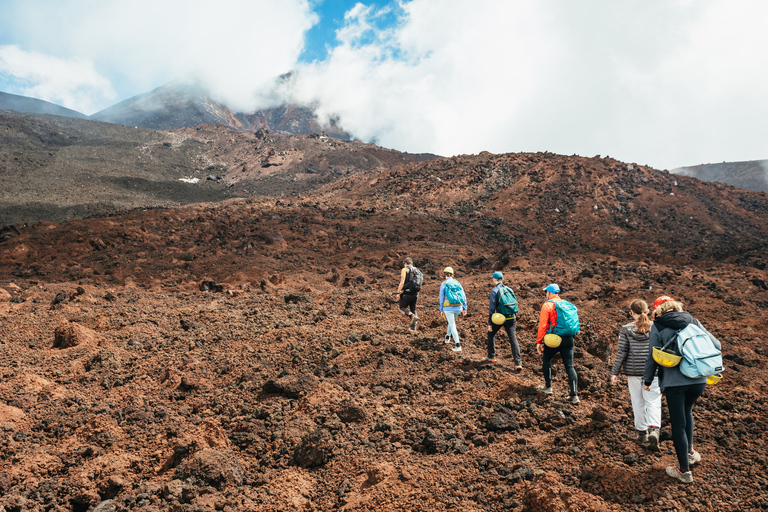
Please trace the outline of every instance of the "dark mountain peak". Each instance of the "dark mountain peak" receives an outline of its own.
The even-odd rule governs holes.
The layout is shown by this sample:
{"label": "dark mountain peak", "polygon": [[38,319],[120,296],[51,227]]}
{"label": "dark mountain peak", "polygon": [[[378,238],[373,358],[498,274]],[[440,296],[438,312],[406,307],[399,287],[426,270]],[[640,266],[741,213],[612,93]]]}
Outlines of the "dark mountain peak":
{"label": "dark mountain peak", "polygon": [[729,162],[691,166],[674,169],[673,173],[697,178],[701,180],[725,183],[736,187],[750,190],[768,192],[768,160],[755,160],[751,161]]}
{"label": "dark mountain peak", "polygon": [[130,98],[94,114],[91,119],[118,124],[161,130],[167,130],[195,126],[201,124],[221,124],[235,128],[243,127],[226,106],[210,98],[201,86],[193,83],[177,82],[170,82],[147,93]]}
{"label": "dark mountain peak", "polygon": [[201,124],[220,124],[237,130],[250,131],[257,131],[263,128],[297,134],[308,134],[325,132],[329,136],[344,140],[350,140],[349,134],[338,125],[335,118],[324,124],[318,119],[315,113],[316,106],[287,103],[281,99],[280,88],[294,76],[294,71],[277,77],[262,95],[273,107],[242,112],[234,112],[223,103],[213,99],[207,90],[200,84],[176,81],[168,83],[149,92],[126,100],[93,115],[91,119],[113,123],[159,130],[168,130],[194,127]]}
{"label": "dark mountain peak", "polygon": [[55,115],[86,119],[88,116],[74,110],[66,108],[50,102],[38,99],[1,92],[0,93],[0,110],[11,110],[23,113]]}

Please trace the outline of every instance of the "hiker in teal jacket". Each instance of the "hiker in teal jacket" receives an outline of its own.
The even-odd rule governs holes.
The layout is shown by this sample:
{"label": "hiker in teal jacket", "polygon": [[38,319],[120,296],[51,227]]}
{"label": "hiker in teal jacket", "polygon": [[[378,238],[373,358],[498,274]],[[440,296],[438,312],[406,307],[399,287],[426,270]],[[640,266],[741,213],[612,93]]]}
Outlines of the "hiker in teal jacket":
{"label": "hiker in teal jacket", "polygon": [[[461,352],[462,348],[455,320],[459,314],[465,316],[467,311],[467,302],[465,293],[460,283],[453,278],[454,272],[452,267],[445,267],[444,272],[445,279],[441,284],[439,294],[439,309],[448,322],[447,332],[445,336],[445,343],[450,345],[452,336],[456,345],[451,349],[455,352]],[[452,303],[446,299],[446,287],[448,283],[452,283],[448,286],[458,285],[460,299],[460,303]]]}

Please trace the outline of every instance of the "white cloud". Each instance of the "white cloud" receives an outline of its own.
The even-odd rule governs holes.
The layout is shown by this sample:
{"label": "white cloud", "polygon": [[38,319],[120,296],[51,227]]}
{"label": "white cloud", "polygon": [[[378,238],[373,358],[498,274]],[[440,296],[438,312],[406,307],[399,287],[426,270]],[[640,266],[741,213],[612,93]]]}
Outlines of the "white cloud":
{"label": "white cloud", "polygon": [[465,152],[552,151],[565,154],[604,155],[663,168],[714,161],[766,158],[768,131],[768,79],[768,32],[762,27],[768,16],[768,4],[760,0],[745,0],[735,4],[726,0],[680,1],[654,0],[619,2],[561,0],[556,2],[479,0],[471,3],[460,0],[414,0],[399,4],[400,23],[387,31],[372,34],[378,12],[360,5],[348,15],[347,26],[338,32],[339,43],[325,62],[301,67],[294,94],[303,101],[320,100],[325,112],[341,114],[341,124],[357,136],[402,150],[450,155]]}
{"label": "white cloud", "polygon": [[317,20],[307,0],[220,0],[214,3],[203,0],[154,0],[110,1],[70,0],[66,2],[55,0],[4,0],[0,15],[14,22],[4,28],[20,46],[70,62],[89,63],[104,75],[111,77],[119,94],[126,96],[145,92],[173,79],[195,78],[210,86],[218,98],[240,108],[251,107],[253,92],[257,85],[291,69],[301,53],[305,33]]}
{"label": "white cloud", "polygon": [[26,52],[13,45],[0,46],[0,74],[12,77],[17,84],[13,92],[23,95],[49,101],[82,112],[90,112],[98,105],[114,99],[116,94],[109,80],[97,73],[90,61],[77,58],[67,60],[35,52]]}

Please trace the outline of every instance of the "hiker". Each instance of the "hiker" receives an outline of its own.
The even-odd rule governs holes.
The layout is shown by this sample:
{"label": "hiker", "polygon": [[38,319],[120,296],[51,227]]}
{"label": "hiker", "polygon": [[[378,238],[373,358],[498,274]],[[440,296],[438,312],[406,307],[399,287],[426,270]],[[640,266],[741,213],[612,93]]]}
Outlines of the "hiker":
{"label": "hiker", "polygon": [[[558,318],[558,309],[556,303],[564,303],[575,310],[573,305],[559,297],[560,289],[557,284],[553,283],[543,289],[546,293],[546,300],[541,309],[536,342],[538,354],[542,354],[542,371],[546,384],[538,386],[538,390],[545,394],[549,395],[553,393],[551,381],[551,360],[556,354],[560,353],[568,378],[569,395],[567,401],[573,404],[581,403],[577,393],[578,378],[573,364],[574,350],[574,334],[558,334],[556,327],[559,321],[564,327],[567,318]],[[544,337],[549,334],[554,334],[560,337],[559,345],[554,348],[544,344]],[[576,316],[577,331],[578,333],[578,317]]]}
{"label": "hiker", "polygon": [[[522,367],[521,354],[516,335],[516,317],[517,303],[511,288],[507,287],[503,282],[503,272],[497,271],[492,274],[491,280],[494,285],[490,293],[489,306],[487,344],[487,356],[484,361],[495,362],[495,334],[503,327],[507,333],[511,348],[515,364],[515,371],[522,371]],[[514,310],[506,308],[499,300],[504,288],[509,288],[509,292],[514,300]],[[504,323],[498,324],[493,321],[493,316],[495,312],[504,315]]]}
{"label": "hiker", "polygon": [[653,451],[658,451],[659,431],[661,424],[661,392],[658,381],[658,377],[654,375],[649,390],[643,389],[643,375],[648,351],[651,325],[650,314],[647,303],[640,299],[634,299],[629,307],[629,314],[633,321],[622,326],[619,333],[616,357],[612,368],[610,381],[611,385],[616,385],[618,381],[618,376],[622,368],[627,378],[627,383],[630,394],[633,411],[635,428],[638,433],[638,442],[642,445],[647,445]]}
{"label": "hiker", "polygon": [[692,412],[693,405],[704,392],[706,384],[707,377],[690,378],[684,375],[678,366],[669,367],[661,366],[653,358],[653,347],[662,347],[678,334],[677,332],[690,324],[694,324],[702,329],[710,338],[717,349],[721,348],[720,342],[713,336],[689,313],[684,311],[681,303],[667,296],[661,296],[654,301],[653,324],[650,330],[649,351],[646,358],[644,373],[644,390],[650,391],[654,376],[658,372],[659,386],[665,395],[668,409],[674,446],[679,465],[666,467],[666,474],[685,483],[694,482],[690,466],[701,461],[701,455],[693,449],[694,422]]}
{"label": "hiker", "polygon": [[448,323],[447,332],[445,336],[445,343],[450,345],[452,336],[454,341],[454,346],[451,350],[455,352],[461,352],[462,348],[456,324],[456,317],[460,314],[466,317],[467,309],[467,302],[465,293],[460,283],[454,279],[454,272],[452,267],[445,267],[443,272],[445,278],[440,287],[439,294],[439,309]]}
{"label": "hiker", "polygon": [[413,265],[413,260],[409,257],[404,260],[401,272],[401,277],[397,292],[399,310],[411,320],[409,330],[416,330],[419,319],[416,313],[416,305],[421,284],[416,277],[421,276],[421,272]]}

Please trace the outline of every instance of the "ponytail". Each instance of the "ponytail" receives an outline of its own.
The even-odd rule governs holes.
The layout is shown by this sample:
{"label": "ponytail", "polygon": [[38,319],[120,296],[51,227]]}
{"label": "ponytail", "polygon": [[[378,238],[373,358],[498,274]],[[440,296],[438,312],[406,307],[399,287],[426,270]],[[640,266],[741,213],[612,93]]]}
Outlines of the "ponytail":
{"label": "ponytail", "polygon": [[650,331],[652,323],[648,315],[649,311],[647,303],[640,299],[635,299],[630,305],[631,311],[639,315],[639,317],[636,322],[637,328],[636,332],[639,334],[644,334]]}

